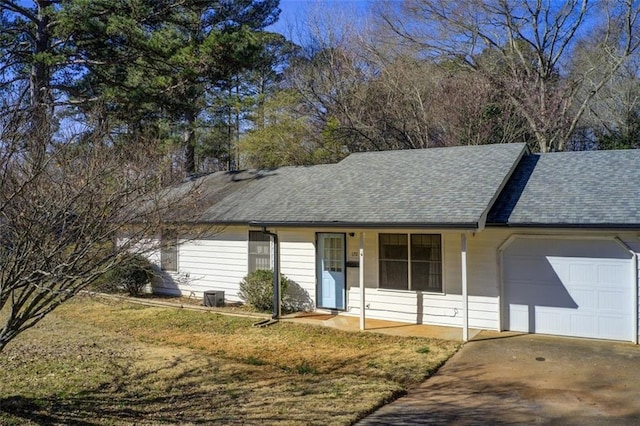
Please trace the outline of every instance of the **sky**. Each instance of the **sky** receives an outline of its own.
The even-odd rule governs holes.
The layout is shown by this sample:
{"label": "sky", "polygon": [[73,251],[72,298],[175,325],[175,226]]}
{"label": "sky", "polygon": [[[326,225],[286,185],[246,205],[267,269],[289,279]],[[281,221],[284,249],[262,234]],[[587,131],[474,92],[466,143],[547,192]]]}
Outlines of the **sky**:
{"label": "sky", "polygon": [[295,42],[299,42],[300,34],[304,32],[304,21],[308,14],[312,14],[316,11],[329,12],[343,15],[355,21],[362,20],[367,14],[372,4],[376,0],[280,0],[280,6],[281,12],[280,17],[277,23],[267,28],[267,30],[281,33]]}

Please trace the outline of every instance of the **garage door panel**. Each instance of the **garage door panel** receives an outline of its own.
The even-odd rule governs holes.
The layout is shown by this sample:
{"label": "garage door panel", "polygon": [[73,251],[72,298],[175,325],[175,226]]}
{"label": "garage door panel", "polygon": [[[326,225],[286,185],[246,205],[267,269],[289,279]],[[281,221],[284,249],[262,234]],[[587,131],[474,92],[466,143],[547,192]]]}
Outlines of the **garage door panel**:
{"label": "garage door panel", "polygon": [[511,243],[507,249],[509,252],[504,254],[520,256],[549,256],[583,258],[588,259],[594,257],[594,247],[597,246],[596,257],[604,259],[631,259],[631,254],[621,247],[618,243],[613,240],[578,239],[576,240],[558,239],[518,238]]}
{"label": "garage door panel", "polygon": [[602,290],[599,294],[599,304],[598,308],[604,313],[612,313],[616,314],[622,311],[624,311],[628,304],[627,296],[627,292],[620,290],[616,291],[612,290]]}
{"label": "garage door panel", "polygon": [[535,323],[534,332],[546,334],[556,334],[567,327],[568,318],[561,314],[558,309],[550,308],[536,307],[535,312]]}
{"label": "garage door panel", "polygon": [[622,282],[627,278],[629,272],[620,267],[619,264],[601,264],[598,269],[598,281],[601,283],[605,283],[615,287],[619,287]]}
{"label": "garage door panel", "polygon": [[633,340],[633,279],[630,253],[613,241],[603,240],[571,240],[518,238],[503,252],[503,269],[505,308],[505,328],[516,331],[621,340]]}
{"label": "garage door panel", "polygon": [[591,312],[597,310],[599,305],[599,295],[596,289],[590,288],[579,288],[575,287],[571,289],[570,288],[569,292],[573,299],[576,305],[575,308],[585,312]]}
{"label": "garage door panel", "polygon": [[590,337],[594,330],[599,330],[598,322],[598,318],[593,316],[589,314],[582,315],[578,314],[574,314],[569,316],[570,325],[570,329],[573,335],[579,337]]}
{"label": "garage door panel", "polygon": [[530,258],[518,256],[510,256],[505,259],[505,263],[509,263],[513,267],[505,270],[505,279],[508,280],[529,281],[533,282],[544,281],[555,281],[557,278],[557,274],[546,260],[537,258]]}
{"label": "garage door panel", "polygon": [[593,264],[588,264],[584,262],[570,259],[555,259],[558,263],[562,262],[566,262],[565,268],[568,269],[569,273],[559,277],[568,285],[584,283],[590,283],[594,284],[598,282],[599,275],[597,266]]}
{"label": "garage door panel", "polygon": [[[602,333],[606,333],[609,337],[608,338],[616,340],[630,340],[628,333],[625,331],[629,329],[628,325],[624,319],[617,316],[604,316],[600,315],[598,319],[598,326]],[[583,336],[586,337],[591,337],[589,336]]]}

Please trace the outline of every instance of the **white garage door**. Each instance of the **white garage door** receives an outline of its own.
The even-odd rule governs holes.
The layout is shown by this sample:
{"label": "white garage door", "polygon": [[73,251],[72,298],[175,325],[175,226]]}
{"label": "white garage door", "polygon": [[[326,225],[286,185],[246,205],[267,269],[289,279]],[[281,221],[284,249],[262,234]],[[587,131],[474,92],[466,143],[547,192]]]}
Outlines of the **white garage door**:
{"label": "white garage door", "polygon": [[578,240],[517,238],[503,251],[503,279],[504,285],[503,328],[513,331],[618,340],[634,340],[633,326],[634,304],[632,257],[629,252],[614,240]]}

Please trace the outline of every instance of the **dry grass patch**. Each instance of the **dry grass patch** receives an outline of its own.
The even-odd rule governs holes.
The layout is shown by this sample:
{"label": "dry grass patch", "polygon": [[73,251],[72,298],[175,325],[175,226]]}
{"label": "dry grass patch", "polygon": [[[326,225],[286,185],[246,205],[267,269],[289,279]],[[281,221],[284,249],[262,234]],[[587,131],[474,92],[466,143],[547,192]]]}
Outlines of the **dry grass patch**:
{"label": "dry grass patch", "polygon": [[395,337],[366,333],[349,333],[326,328],[283,323],[266,328],[253,328],[251,319],[224,316],[214,313],[176,309],[147,307],[120,302],[80,298],[65,306],[35,329],[18,338],[0,357],[0,365],[6,365],[0,385],[0,423],[66,424],[70,423],[103,424],[196,423],[349,424],[385,401],[393,398],[429,375],[457,349],[457,343],[428,339]]}

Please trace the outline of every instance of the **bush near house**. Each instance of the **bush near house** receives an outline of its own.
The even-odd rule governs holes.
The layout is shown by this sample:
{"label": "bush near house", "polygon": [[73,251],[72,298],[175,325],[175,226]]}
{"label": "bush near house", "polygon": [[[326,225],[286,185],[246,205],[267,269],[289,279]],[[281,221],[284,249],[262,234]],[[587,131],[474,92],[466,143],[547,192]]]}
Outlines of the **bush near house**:
{"label": "bush near house", "polygon": [[[273,270],[260,269],[246,275],[240,283],[240,289],[238,296],[247,304],[259,311],[271,312],[273,309]],[[280,278],[281,284],[281,296],[286,294],[291,282],[287,277],[281,274]],[[283,309],[287,308],[283,304]]]}
{"label": "bush near house", "polygon": [[140,295],[153,276],[153,268],[151,263],[142,255],[129,254],[121,262],[115,265],[99,278],[94,286],[95,290],[113,293],[125,291],[131,296],[136,296]]}

